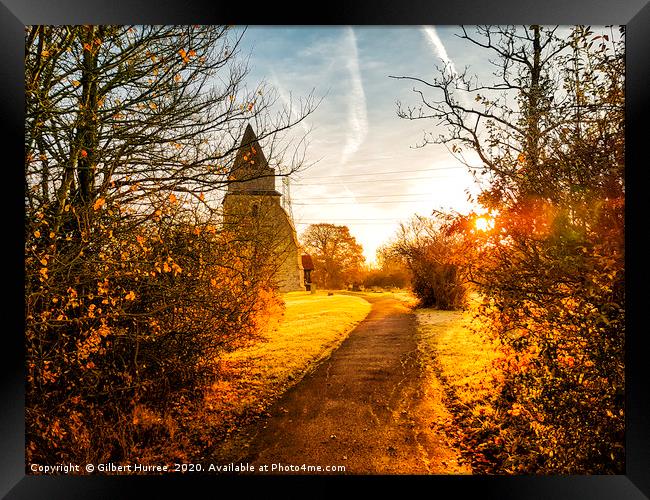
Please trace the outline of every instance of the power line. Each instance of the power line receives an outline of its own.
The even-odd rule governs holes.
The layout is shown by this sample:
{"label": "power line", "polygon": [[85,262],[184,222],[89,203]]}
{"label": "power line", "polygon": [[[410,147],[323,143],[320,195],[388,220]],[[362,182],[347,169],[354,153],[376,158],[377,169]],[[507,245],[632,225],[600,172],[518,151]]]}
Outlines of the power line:
{"label": "power line", "polygon": [[[403,219],[399,218],[364,218],[354,219],[346,218],[337,219],[338,222],[344,221],[352,221],[350,222],[359,221],[372,221],[376,222],[385,221],[389,222],[392,221],[399,221]],[[302,221],[307,222],[325,222],[321,219],[301,219]]]}
{"label": "power line", "polygon": [[423,203],[431,200],[424,199],[426,200],[404,200],[382,201],[375,201],[357,202],[353,201],[347,202],[321,203],[293,203],[293,205],[302,206],[312,206],[316,205],[318,206],[341,205],[363,205],[386,204],[413,203]]}
{"label": "power line", "polygon": [[307,198],[310,200],[320,200],[343,199],[348,199],[371,198],[380,198],[395,197],[428,196],[430,197],[434,195],[431,193],[412,193],[408,194],[397,194],[375,195],[365,195],[357,196],[353,195],[347,196],[330,196]]}
{"label": "power line", "polygon": [[335,182],[315,183],[296,183],[296,185],[301,186],[313,186],[334,185],[338,185],[343,183],[347,184],[362,183],[367,184],[381,182],[392,182],[414,180],[434,180],[454,177],[452,176],[440,176],[434,177],[428,176],[430,177],[410,177],[406,178],[394,179],[374,179],[370,180],[350,181]]}
{"label": "power line", "polygon": [[[364,176],[375,175],[392,174],[396,173],[400,174],[402,173],[423,172],[427,172],[429,171],[434,172],[443,170],[464,169],[469,167],[451,166],[449,167],[442,167],[427,169],[400,170],[396,171],[370,172],[366,173],[348,174],[333,175],[323,176],[309,176],[308,179],[333,178],[355,176]],[[472,168],[478,168],[477,166]]]}

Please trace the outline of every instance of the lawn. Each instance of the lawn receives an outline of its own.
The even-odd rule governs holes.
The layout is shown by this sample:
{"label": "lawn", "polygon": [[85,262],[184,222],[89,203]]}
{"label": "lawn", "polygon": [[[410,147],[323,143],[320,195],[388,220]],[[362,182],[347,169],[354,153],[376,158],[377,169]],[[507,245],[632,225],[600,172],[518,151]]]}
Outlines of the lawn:
{"label": "lawn", "polygon": [[290,292],[283,295],[286,309],[279,325],[253,344],[224,355],[221,363],[223,376],[213,386],[206,398],[207,409],[217,412],[231,431],[236,429],[241,423],[262,413],[277,396],[299,381],[337,348],[360,321],[366,317],[371,308],[370,303],[359,296],[337,293],[330,295],[324,290],[313,294],[306,292]]}
{"label": "lawn", "polygon": [[444,311],[432,309],[420,309],[416,311],[421,350],[428,354],[429,359],[437,363],[436,369],[455,392],[461,403],[469,405],[484,398],[491,389],[491,364],[497,353],[495,344],[474,324],[472,329],[471,311]]}
{"label": "lawn", "polygon": [[429,384],[433,386],[441,384],[444,392],[444,402],[453,415],[453,420],[445,422],[447,434],[454,435],[461,447],[476,469],[476,460],[483,461],[480,450],[472,448],[473,440],[468,434],[472,435],[488,430],[484,428],[495,414],[490,402],[495,390],[493,361],[498,355],[497,344],[486,335],[485,330],[472,319],[472,304],[468,311],[444,311],[432,309],[417,309],[416,316],[418,325],[419,347],[424,368],[429,375]]}
{"label": "lawn", "polygon": [[410,290],[404,289],[393,289],[389,290],[379,289],[375,290],[369,289],[361,291],[341,291],[338,293],[360,297],[375,298],[393,298],[405,302],[408,306],[413,307],[417,306],[418,300]]}

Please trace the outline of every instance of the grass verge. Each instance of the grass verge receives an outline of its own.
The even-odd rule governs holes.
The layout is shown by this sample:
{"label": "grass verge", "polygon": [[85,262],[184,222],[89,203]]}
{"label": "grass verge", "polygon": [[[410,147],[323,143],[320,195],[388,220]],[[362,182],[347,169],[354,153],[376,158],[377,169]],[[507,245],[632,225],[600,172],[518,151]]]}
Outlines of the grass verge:
{"label": "grass verge", "polygon": [[375,290],[353,291],[342,291],[336,292],[346,295],[368,298],[393,298],[403,302],[410,307],[415,307],[419,302],[417,298],[410,290],[404,289],[393,289],[391,290]]}
{"label": "grass verge", "polygon": [[213,384],[206,397],[206,409],[210,415],[214,426],[230,434],[262,414],[277,397],[315,368],[339,346],[357,324],[365,318],[370,311],[372,305],[361,297],[337,293],[329,296],[327,291],[320,291],[314,294],[307,292],[292,292],[284,294],[285,312],[278,325],[253,344],[224,355],[221,361],[221,378]]}
{"label": "grass verge", "polygon": [[498,355],[498,348],[496,343],[488,338],[481,326],[473,323],[471,309],[467,311],[444,311],[432,309],[416,309],[421,357],[425,370],[430,371],[442,385],[444,392],[444,401],[453,417],[441,424],[444,432],[454,440],[465,460],[471,464],[474,473],[491,472],[490,445],[486,437],[495,434],[493,414],[494,410],[491,403],[495,390],[494,370],[492,362]]}

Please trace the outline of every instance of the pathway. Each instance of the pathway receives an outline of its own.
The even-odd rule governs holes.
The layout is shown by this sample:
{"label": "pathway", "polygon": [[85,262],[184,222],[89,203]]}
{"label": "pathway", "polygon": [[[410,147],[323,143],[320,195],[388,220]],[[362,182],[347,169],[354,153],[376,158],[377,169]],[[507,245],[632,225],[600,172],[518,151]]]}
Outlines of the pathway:
{"label": "pathway", "polygon": [[256,469],[265,464],[321,466],[345,466],[346,473],[361,474],[466,474],[470,470],[458,463],[458,452],[452,448],[436,422],[448,417],[442,398],[442,389],[437,382],[424,374],[418,362],[415,315],[404,303],[392,298],[368,299],[373,305],[371,312],[351,333],[338,349],[313,372],[284,394],[270,409],[270,416],[244,432],[247,443],[236,456],[230,456],[225,460],[253,464]]}

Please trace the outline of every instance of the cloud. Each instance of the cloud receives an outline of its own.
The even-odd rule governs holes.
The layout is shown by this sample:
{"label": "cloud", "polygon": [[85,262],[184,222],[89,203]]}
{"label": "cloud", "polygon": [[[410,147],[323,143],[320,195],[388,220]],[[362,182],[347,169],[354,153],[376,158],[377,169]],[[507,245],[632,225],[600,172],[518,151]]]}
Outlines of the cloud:
{"label": "cloud", "polygon": [[439,37],[435,27],[431,26],[424,26],[422,29],[428,41],[437,57],[441,59],[446,67],[450,71],[452,75],[457,76],[458,74],[453,62],[448,55],[444,45]]}
{"label": "cloud", "polygon": [[353,28],[348,27],[345,32],[345,37],[343,47],[343,55],[346,59],[346,67],[348,71],[350,80],[349,83],[350,86],[348,104],[348,118],[347,120],[348,128],[345,145],[342,152],[341,163],[345,164],[353,154],[357,152],[367,136],[368,126],[366,99],[360,72],[356,38]]}
{"label": "cloud", "polygon": [[[445,67],[445,71],[449,71],[454,78],[459,75],[453,62],[447,53],[446,49],[434,26],[424,26],[422,30],[427,40],[433,49],[435,55],[441,59]],[[460,91],[456,95],[459,97],[461,102],[465,107],[470,108],[473,104],[469,99],[465,92]]]}
{"label": "cloud", "polygon": [[[291,92],[287,93],[286,89],[281,83],[274,69],[270,68],[271,79],[271,83],[278,92],[280,98],[287,112],[290,112],[289,119],[297,119],[300,111],[299,102],[297,103],[292,97]],[[310,132],[310,127],[307,120],[304,119],[299,123],[304,133],[307,134]]]}

